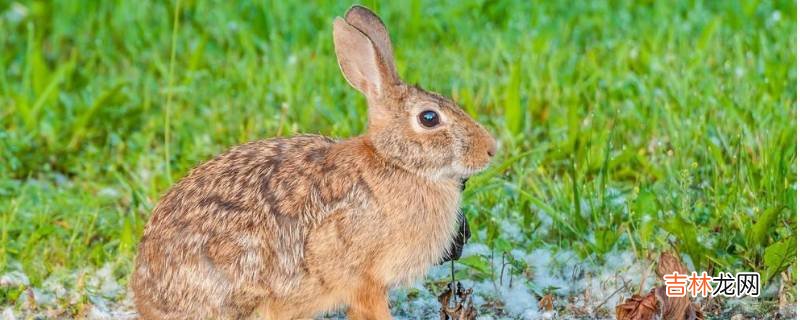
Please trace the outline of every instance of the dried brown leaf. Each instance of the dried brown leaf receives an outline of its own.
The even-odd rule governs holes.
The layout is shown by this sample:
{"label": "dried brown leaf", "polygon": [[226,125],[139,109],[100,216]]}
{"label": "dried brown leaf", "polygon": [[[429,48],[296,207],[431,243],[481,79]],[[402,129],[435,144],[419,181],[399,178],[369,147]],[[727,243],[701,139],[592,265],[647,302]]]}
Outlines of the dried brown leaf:
{"label": "dried brown leaf", "polygon": [[[666,320],[687,320],[704,319],[704,315],[698,306],[692,303],[688,295],[681,297],[667,297],[666,292],[666,287],[660,286],[654,290],[656,297],[661,305],[662,318]],[[671,274],[675,272],[682,274],[689,274],[688,268],[683,264],[678,256],[668,251],[661,253],[657,269],[657,274],[662,282],[664,275]]]}
{"label": "dried brown leaf", "polygon": [[680,297],[667,297],[666,292],[666,286],[660,286],[655,289],[656,296],[662,307],[662,319],[669,320],[704,320],[704,313],[702,312],[697,304],[692,303],[688,296]]}
{"label": "dried brown leaf", "polygon": [[623,303],[616,306],[616,320],[654,320],[658,312],[659,307],[658,302],[653,291],[652,291],[643,297],[637,294],[634,295]]}
{"label": "dried brown leaf", "polygon": [[664,275],[671,274],[674,272],[681,274],[688,274],[688,270],[687,268],[676,255],[668,251],[664,251],[661,255],[658,264],[657,269],[657,273],[659,280],[663,280]]}
{"label": "dried brown leaf", "polygon": [[449,306],[454,293],[449,285],[446,291],[439,295],[438,300],[440,304],[440,320],[475,320],[477,317],[477,310],[473,305],[472,296],[472,288],[464,289],[459,282],[455,294],[455,306]]}
{"label": "dried brown leaf", "polygon": [[[666,294],[666,288],[663,286],[655,289],[656,294],[663,307],[662,310],[662,315],[664,319],[668,319],[680,320],[684,319],[691,302],[687,296],[681,297],[668,297]],[[670,252],[666,251],[661,254],[657,268],[657,274],[659,278],[659,281],[663,281],[663,276],[676,272],[680,274],[687,274],[688,270],[683,264],[680,259]]]}
{"label": "dried brown leaf", "polygon": [[440,304],[440,320],[447,320],[449,319],[449,315],[447,312],[449,308],[449,302],[452,295],[452,290],[449,288],[437,297]]}
{"label": "dried brown leaf", "polygon": [[547,294],[543,296],[538,305],[540,310],[548,311],[552,311],[554,307],[553,306],[553,298],[552,294]]}

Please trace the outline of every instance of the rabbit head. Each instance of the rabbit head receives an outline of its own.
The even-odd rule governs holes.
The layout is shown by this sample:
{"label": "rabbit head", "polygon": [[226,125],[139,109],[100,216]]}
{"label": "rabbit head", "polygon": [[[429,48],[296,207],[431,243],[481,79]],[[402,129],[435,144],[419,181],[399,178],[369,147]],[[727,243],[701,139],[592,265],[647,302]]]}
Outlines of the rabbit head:
{"label": "rabbit head", "polygon": [[368,120],[367,135],[380,155],[392,164],[433,179],[458,179],[467,177],[485,168],[496,151],[496,142],[486,130],[468,115],[453,101],[445,97],[405,83],[399,77],[396,70],[392,46],[386,27],[374,13],[362,6],[354,6],[346,13],[345,18],[338,18],[334,21],[333,36],[336,55],[342,72],[349,84],[366,96],[368,105]]}

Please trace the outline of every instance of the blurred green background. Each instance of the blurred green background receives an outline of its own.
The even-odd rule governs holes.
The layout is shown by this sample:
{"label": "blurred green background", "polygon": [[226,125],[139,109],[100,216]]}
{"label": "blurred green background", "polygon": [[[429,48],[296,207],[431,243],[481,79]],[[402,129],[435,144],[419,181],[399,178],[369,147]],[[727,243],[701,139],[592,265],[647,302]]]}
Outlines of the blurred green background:
{"label": "blurred green background", "polygon": [[[469,182],[463,202],[477,241],[500,253],[518,249],[526,252],[543,247],[571,250],[588,261],[602,261],[606,253],[617,250],[633,251],[640,259],[653,259],[661,249],[677,248],[698,271],[761,271],[764,283],[796,267],[796,4],[792,1],[454,1],[364,2],[378,12],[388,26],[395,45],[399,72],[407,81],[452,97],[499,138],[502,148],[492,167]],[[332,49],[331,24],[352,2],[241,1],[105,1],[0,1],[0,6],[0,273],[21,268],[35,286],[53,274],[111,263],[121,284],[126,284],[138,238],[159,195],[196,165],[234,145],[252,140],[305,132],[344,138],[361,133],[365,123],[365,100],[341,78]],[[475,269],[467,277],[481,277],[484,262],[474,259],[462,263]],[[4,289],[0,303],[11,303],[20,294]],[[505,223],[514,223],[523,237],[507,236]],[[792,287],[797,273],[788,272]]]}

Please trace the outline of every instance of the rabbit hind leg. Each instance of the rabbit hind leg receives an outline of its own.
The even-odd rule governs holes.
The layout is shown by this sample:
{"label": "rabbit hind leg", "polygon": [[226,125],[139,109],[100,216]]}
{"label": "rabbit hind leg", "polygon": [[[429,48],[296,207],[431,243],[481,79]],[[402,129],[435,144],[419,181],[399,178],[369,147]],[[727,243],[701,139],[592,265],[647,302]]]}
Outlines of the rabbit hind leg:
{"label": "rabbit hind leg", "polygon": [[365,279],[355,291],[349,306],[347,313],[348,319],[354,320],[365,319],[392,319],[388,301],[388,291],[387,287],[371,279]]}

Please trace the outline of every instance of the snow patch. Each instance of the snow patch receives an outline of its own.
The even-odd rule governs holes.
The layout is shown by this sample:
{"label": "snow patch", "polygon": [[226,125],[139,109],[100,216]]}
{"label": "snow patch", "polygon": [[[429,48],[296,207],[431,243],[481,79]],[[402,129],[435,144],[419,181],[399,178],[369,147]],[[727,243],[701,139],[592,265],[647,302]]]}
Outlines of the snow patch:
{"label": "snow patch", "polygon": [[11,271],[0,276],[0,287],[11,287],[28,286],[30,283],[29,279],[26,274],[20,271]]}

